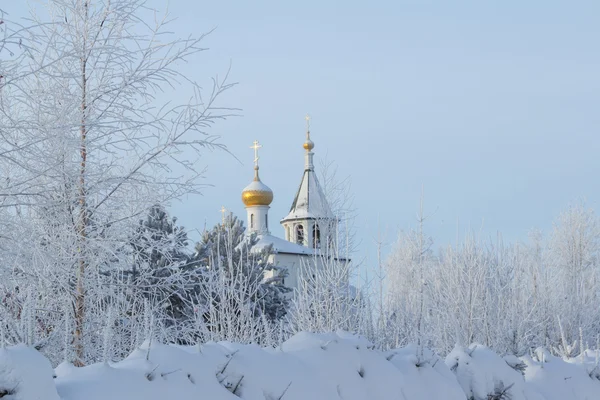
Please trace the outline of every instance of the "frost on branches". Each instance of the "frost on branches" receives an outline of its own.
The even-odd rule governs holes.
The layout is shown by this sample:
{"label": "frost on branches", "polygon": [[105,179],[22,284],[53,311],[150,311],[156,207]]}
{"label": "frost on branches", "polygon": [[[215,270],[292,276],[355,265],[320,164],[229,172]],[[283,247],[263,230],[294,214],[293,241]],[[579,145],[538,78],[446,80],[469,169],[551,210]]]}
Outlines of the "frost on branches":
{"label": "frost on branches", "polygon": [[277,268],[268,261],[270,248],[258,250],[253,249],[258,240],[255,235],[246,235],[244,226],[237,217],[230,215],[223,222],[203,234],[201,242],[197,244],[194,262],[204,269],[203,280],[196,297],[197,321],[202,328],[203,340],[226,340],[247,343],[264,343],[270,341],[273,329],[277,329],[287,311],[288,300],[286,294],[290,291],[282,283],[286,270],[278,270],[276,279],[264,281],[265,271]]}
{"label": "frost on branches", "polygon": [[[493,240],[487,240],[470,234],[457,245],[443,248],[437,253],[420,251],[418,233],[401,234],[386,263],[386,305],[382,315],[385,321],[379,337],[386,337],[386,346],[396,346],[404,341],[416,342],[421,338],[424,343],[443,354],[448,353],[457,343],[463,346],[479,342],[499,352],[521,356],[540,346],[553,349],[555,354],[565,357],[573,357],[597,346],[600,339],[600,287],[599,283],[600,263],[600,222],[592,210],[581,204],[575,204],[560,215],[546,239],[537,231],[531,232],[529,243],[504,244],[500,235]],[[423,274],[423,280],[415,280],[420,270]],[[418,327],[420,315],[423,326],[420,331]]]}
{"label": "frost on branches", "polygon": [[[8,24],[1,33],[19,46],[9,46],[15,55],[0,65],[1,84],[0,89],[0,169],[2,173],[0,218],[2,222],[2,310],[7,336],[16,341],[32,341],[40,348],[66,334],[73,351],[71,355],[79,365],[98,358],[95,353],[97,332],[107,323],[105,310],[119,306],[111,303],[127,296],[126,287],[108,287],[105,281],[107,269],[125,270],[131,267],[123,249],[132,236],[138,220],[153,204],[164,204],[183,195],[199,191],[202,172],[195,167],[201,148],[218,146],[209,132],[212,125],[230,113],[216,102],[229,85],[225,80],[214,79],[212,89],[205,95],[193,78],[181,74],[174,65],[193,60],[205,49],[200,45],[203,37],[179,39],[168,32],[169,16],[147,10],[142,0],[116,0],[109,2],[90,0],[50,0],[44,9],[31,16],[31,26],[22,28]],[[169,173],[177,167],[178,175]]]}

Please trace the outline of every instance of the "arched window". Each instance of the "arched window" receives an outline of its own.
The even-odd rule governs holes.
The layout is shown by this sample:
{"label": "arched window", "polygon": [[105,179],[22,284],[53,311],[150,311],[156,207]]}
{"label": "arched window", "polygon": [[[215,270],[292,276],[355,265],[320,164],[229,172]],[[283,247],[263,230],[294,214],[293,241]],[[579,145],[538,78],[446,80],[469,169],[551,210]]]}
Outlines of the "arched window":
{"label": "arched window", "polygon": [[254,229],[254,214],[251,214],[250,217],[250,229]]}
{"label": "arched window", "polygon": [[313,248],[320,248],[321,244],[321,238],[320,229],[317,223],[316,225],[316,222],[313,228]]}
{"label": "arched window", "polygon": [[268,214],[265,214],[265,230],[268,230]]}
{"label": "arched window", "polygon": [[302,245],[304,244],[304,228],[302,224],[298,224],[296,227],[296,243]]}

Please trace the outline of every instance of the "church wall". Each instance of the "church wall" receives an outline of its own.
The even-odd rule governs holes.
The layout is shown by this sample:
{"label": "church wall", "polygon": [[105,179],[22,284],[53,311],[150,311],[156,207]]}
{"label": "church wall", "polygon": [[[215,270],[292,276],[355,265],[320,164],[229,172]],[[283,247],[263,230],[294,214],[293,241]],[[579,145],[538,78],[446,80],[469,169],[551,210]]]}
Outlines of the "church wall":
{"label": "church wall", "polygon": [[[315,259],[314,256],[308,255],[278,253],[269,255],[269,261],[278,267],[285,267],[288,271],[288,275],[285,279],[285,286],[286,286],[294,290],[298,288],[300,279],[300,269],[303,264],[306,267],[314,266]],[[321,268],[322,267],[320,257],[317,257],[317,262]],[[272,270],[264,277],[268,278],[272,277]]]}

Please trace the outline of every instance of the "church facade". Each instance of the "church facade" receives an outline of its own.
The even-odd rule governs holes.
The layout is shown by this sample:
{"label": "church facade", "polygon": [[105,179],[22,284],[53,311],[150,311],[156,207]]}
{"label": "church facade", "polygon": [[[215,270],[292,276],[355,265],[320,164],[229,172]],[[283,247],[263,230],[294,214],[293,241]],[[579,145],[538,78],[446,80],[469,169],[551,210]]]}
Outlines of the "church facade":
{"label": "church facade", "polygon": [[280,222],[284,231],[284,239],[273,235],[270,232],[268,211],[273,200],[273,191],[259,178],[258,150],[261,146],[256,140],[252,147],[255,151],[254,166],[254,179],[242,192],[242,199],[247,212],[247,234],[256,234],[259,240],[255,248],[260,249],[271,246],[273,252],[270,257],[270,261],[276,266],[285,267],[289,272],[284,282],[290,289],[296,289],[299,284],[301,267],[306,266],[322,265],[321,256],[328,254],[333,247],[333,240],[337,227],[337,220],[330,207],[316,174],[313,160],[314,154],[313,150],[315,146],[310,137],[310,129],[307,125],[306,139],[303,144],[305,163],[303,175],[289,212]]}

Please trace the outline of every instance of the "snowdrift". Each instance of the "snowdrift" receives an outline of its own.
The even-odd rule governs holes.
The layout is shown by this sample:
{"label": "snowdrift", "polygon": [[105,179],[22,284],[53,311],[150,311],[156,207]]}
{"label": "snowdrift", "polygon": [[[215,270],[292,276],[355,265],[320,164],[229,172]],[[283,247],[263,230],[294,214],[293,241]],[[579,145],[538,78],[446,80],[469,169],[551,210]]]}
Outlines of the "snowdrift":
{"label": "snowdrift", "polygon": [[486,347],[478,344],[474,344],[465,350],[458,345],[446,358],[446,365],[453,371],[467,398],[477,400],[579,400],[600,399],[600,371],[598,367],[598,354],[587,352],[585,356],[565,361],[563,359],[551,356],[548,351],[537,349],[533,358],[529,356],[518,358],[514,356],[501,357]]}
{"label": "snowdrift", "polygon": [[342,399],[346,400],[381,399],[422,400],[438,399],[453,400],[569,400],[600,399],[600,382],[595,353],[590,353],[569,363],[538,350],[532,358],[501,357],[483,346],[473,345],[466,349],[458,347],[443,360],[431,351],[413,346],[386,352],[377,351],[362,337],[340,332],[334,334],[298,334],[276,349],[222,342],[189,347],[169,346],[148,341],[123,361],[112,363],[98,363],[80,369],[64,362],[53,371],[48,361],[36,351],[21,345],[0,350],[0,398],[14,400],[98,400],[233,399],[269,400]]}
{"label": "snowdrift", "polygon": [[54,372],[49,361],[38,352],[23,345],[18,345],[7,348],[0,349],[0,398],[12,400],[60,400],[53,379]]}

